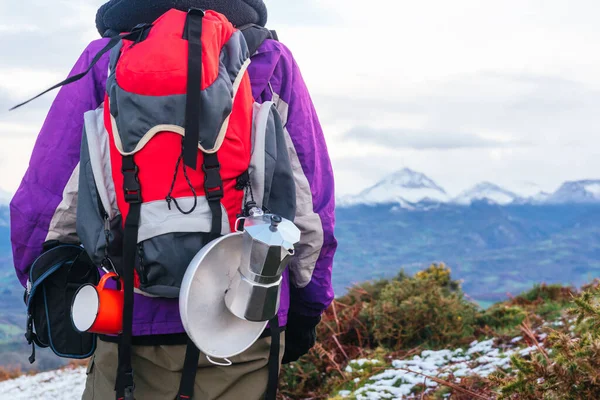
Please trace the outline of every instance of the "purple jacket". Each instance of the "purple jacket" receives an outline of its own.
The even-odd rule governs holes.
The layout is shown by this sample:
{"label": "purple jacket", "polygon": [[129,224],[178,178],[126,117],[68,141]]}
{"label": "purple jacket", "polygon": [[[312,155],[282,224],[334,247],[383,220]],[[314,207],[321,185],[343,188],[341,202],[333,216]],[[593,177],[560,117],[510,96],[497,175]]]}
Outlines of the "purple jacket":
{"label": "purple jacket", "polygon": [[[298,67],[290,51],[279,42],[267,39],[252,58],[249,70],[254,98],[259,102],[275,101],[292,144],[289,151],[297,187],[297,210],[295,222],[304,232],[293,261],[295,274],[291,277],[285,272],[279,316],[281,326],[286,325],[288,311],[311,317],[318,316],[329,306],[334,296],[331,280],[333,258],[337,245],[334,235],[334,179],[325,141],[313,104]],[[10,205],[11,217],[11,235],[15,268],[20,281],[25,287],[29,267],[42,250],[42,245],[46,240],[77,241],[74,222],[73,231],[66,235],[64,231],[52,230],[58,222],[62,227],[70,225],[64,220],[72,217],[77,197],[76,190],[66,185],[78,167],[85,111],[96,109],[104,99],[109,59],[108,53],[96,65],[92,71],[82,79],[61,89],[52,106],[37,140],[26,174]],[[180,333],[184,332],[179,313],[178,299],[151,298],[136,294],[134,310],[133,332],[135,336]],[[108,39],[100,39],[90,43],[70,73],[74,75],[85,70],[96,53],[107,43]]]}

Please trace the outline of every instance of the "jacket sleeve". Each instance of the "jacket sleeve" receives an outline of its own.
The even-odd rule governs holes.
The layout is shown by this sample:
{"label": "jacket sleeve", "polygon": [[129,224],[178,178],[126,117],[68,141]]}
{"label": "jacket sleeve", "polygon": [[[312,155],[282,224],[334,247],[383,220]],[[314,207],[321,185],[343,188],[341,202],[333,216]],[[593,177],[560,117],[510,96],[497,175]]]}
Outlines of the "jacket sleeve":
{"label": "jacket sleeve", "polygon": [[335,212],[334,177],[324,135],[311,98],[298,66],[290,52],[285,46],[278,44],[281,49],[281,57],[272,79],[273,96],[285,125],[288,143],[288,150],[296,184],[296,215],[295,222],[302,232],[301,242],[296,246],[296,254],[290,264],[290,312],[311,317],[319,316],[331,303],[334,297],[332,282],[332,265],[337,242],[334,236]]}
{"label": "jacket sleeve", "polygon": [[[11,239],[15,269],[20,282],[25,286],[27,281],[29,265],[42,253],[43,243],[48,240],[59,240],[65,242],[77,242],[75,227],[75,213],[77,201],[77,187],[79,156],[85,112],[96,108],[103,100],[108,69],[108,58],[106,54],[85,77],[76,82],[61,88],[51,107],[36,141],[26,173],[10,204]],[[106,43],[106,38],[93,42],[86,48],[71,71],[70,76],[83,72],[89,65],[92,59]]]}

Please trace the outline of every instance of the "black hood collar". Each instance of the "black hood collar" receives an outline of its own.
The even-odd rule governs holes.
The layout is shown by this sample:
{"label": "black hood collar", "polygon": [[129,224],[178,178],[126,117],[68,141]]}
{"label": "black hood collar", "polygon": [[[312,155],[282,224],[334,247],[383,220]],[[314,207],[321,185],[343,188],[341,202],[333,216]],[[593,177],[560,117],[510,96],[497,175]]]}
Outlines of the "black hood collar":
{"label": "black hood collar", "polygon": [[96,25],[101,37],[116,33],[127,32],[138,24],[151,23],[167,11],[173,8],[186,11],[192,8],[197,8],[216,11],[225,15],[234,26],[238,27],[249,24],[265,25],[267,21],[267,10],[263,0],[111,0],[98,9],[96,20]]}

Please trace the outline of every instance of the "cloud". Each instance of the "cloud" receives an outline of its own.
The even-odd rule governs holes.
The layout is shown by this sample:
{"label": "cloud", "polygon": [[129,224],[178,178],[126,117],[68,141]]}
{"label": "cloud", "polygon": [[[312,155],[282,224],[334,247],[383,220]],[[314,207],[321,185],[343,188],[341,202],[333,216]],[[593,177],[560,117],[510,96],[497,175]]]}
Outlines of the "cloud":
{"label": "cloud", "polygon": [[[600,34],[596,18],[600,3],[593,0],[580,0],[575,8],[563,1],[527,2],[512,0],[483,5],[479,0],[405,2],[384,0],[372,0],[365,10],[365,3],[357,0],[265,0],[269,10],[269,28],[277,30],[283,42],[293,51],[316,106],[330,148],[340,191],[354,192],[404,165],[424,172],[451,189],[461,190],[483,179],[503,184],[525,178],[550,189],[562,180],[597,174],[600,160],[595,154],[600,143],[600,76],[600,53],[595,51]],[[0,0],[0,148],[0,185],[12,190],[19,183],[14,171],[24,171],[35,138],[55,93],[45,96],[23,109],[7,114],[2,111],[64,78],[87,43],[98,36],[94,24],[95,11],[106,0],[30,0],[26,2]]]}
{"label": "cloud", "polygon": [[7,110],[13,105],[13,99],[8,92],[4,89],[0,88],[0,113],[2,113],[2,111]]}
{"label": "cloud", "polygon": [[[13,126],[20,125],[25,127],[30,126],[31,122],[41,119],[47,112],[51,105],[53,100],[57,93],[57,91],[47,94],[26,105],[21,108],[11,111],[9,109],[18,104],[26,100],[33,92],[13,94],[2,86],[2,82],[0,79],[0,135],[5,135],[6,131],[1,128],[11,124]],[[36,86],[35,92],[40,90],[46,87]],[[24,132],[21,128],[19,131]]]}
{"label": "cloud", "polygon": [[[16,68],[23,67],[68,72],[68,68],[76,61],[78,56],[87,44],[87,41],[83,41],[71,31],[62,31],[52,32],[50,37],[43,34],[37,31],[27,31],[16,34],[8,34],[0,31],[5,40],[0,41],[0,52],[9,56],[0,58],[0,68]],[[44,48],[44,52],[40,52],[40,47]]]}
{"label": "cloud", "polygon": [[276,0],[265,0],[269,15],[269,20],[268,24],[271,29],[277,30],[277,26],[311,27],[329,25],[334,25],[340,21],[341,17],[334,7],[326,1],[321,0],[288,1]]}
{"label": "cloud", "polygon": [[406,166],[424,172],[438,181],[451,192],[456,194],[480,181],[491,180],[505,187],[519,188],[518,182],[525,180],[534,182],[545,191],[554,191],[562,181],[597,175],[600,161],[594,154],[600,143],[600,115],[596,111],[600,103],[600,94],[595,85],[578,81],[568,75],[562,76],[493,70],[449,77],[403,92],[390,92],[378,95],[372,91],[354,96],[318,95],[314,98],[321,118],[329,132],[329,144],[340,193],[355,193],[387,174]]}
{"label": "cloud", "polygon": [[[495,145],[543,145],[550,142],[564,145],[597,141],[600,128],[600,114],[596,111],[600,103],[600,91],[593,86],[558,76],[535,74],[518,74],[493,71],[483,71],[476,74],[456,76],[428,84],[408,92],[365,96],[360,94],[353,96],[317,95],[315,99],[322,120],[326,123],[344,125],[349,132],[360,137],[360,131],[370,126],[370,136],[380,135],[383,139],[379,141],[401,144],[396,137],[406,136],[405,144],[423,147],[454,148],[454,144],[475,147],[489,147]],[[385,125],[385,129],[380,128],[381,123]]]}
{"label": "cloud", "polygon": [[361,143],[374,144],[384,147],[396,149],[437,150],[444,150],[464,148],[490,148],[523,146],[529,144],[510,139],[504,140],[487,138],[474,134],[459,132],[451,132],[419,130],[391,129],[380,129],[364,126],[360,126],[351,129],[343,135],[343,140],[352,140]]}
{"label": "cloud", "polygon": [[0,24],[0,32],[4,35],[13,35],[17,33],[32,32],[36,32],[40,30],[37,26],[30,24]]}
{"label": "cloud", "polygon": [[89,41],[98,36],[95,27],[94,19],[96,6],[102,4],[102,0],[89,0],[85,2],[79,2],[63,0],[29,0],[25,1],[6,1],[0,2],[0,51],[3,56],[0,60],[0,68],[23,68],[61,71],[65,74]]}

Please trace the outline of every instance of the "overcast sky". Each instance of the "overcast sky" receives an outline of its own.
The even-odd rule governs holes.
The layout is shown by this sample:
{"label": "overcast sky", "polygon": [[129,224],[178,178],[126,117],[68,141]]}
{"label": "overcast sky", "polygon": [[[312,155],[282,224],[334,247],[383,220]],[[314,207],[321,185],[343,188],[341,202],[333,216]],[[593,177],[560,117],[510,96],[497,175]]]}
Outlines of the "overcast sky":
{"label": "overcast sky", "polygon": [[[310,90],[324,128],[335,171],[339,195],[356,192],[403,166],[424,172],[453,195],[485,179],[518,191],[532,191],[530,182],[545,190],[554,190],[564,180],[600,178],[600,52],[596,51],[600,40],[600,3],[596,0],[506,0],[495,2],[476,0],[372,0],[363,3],[356,0],[266,0],[270,12],[269,27],[278,31],[280,38],[294,53]],[[89,41],[97,38],[93,17],[102,0],[0,0],[0,187],[14,192],[24,174],[34,142],[54,94],[45,97],[23,109],[7,114],[6,108],[64,78]]]}

